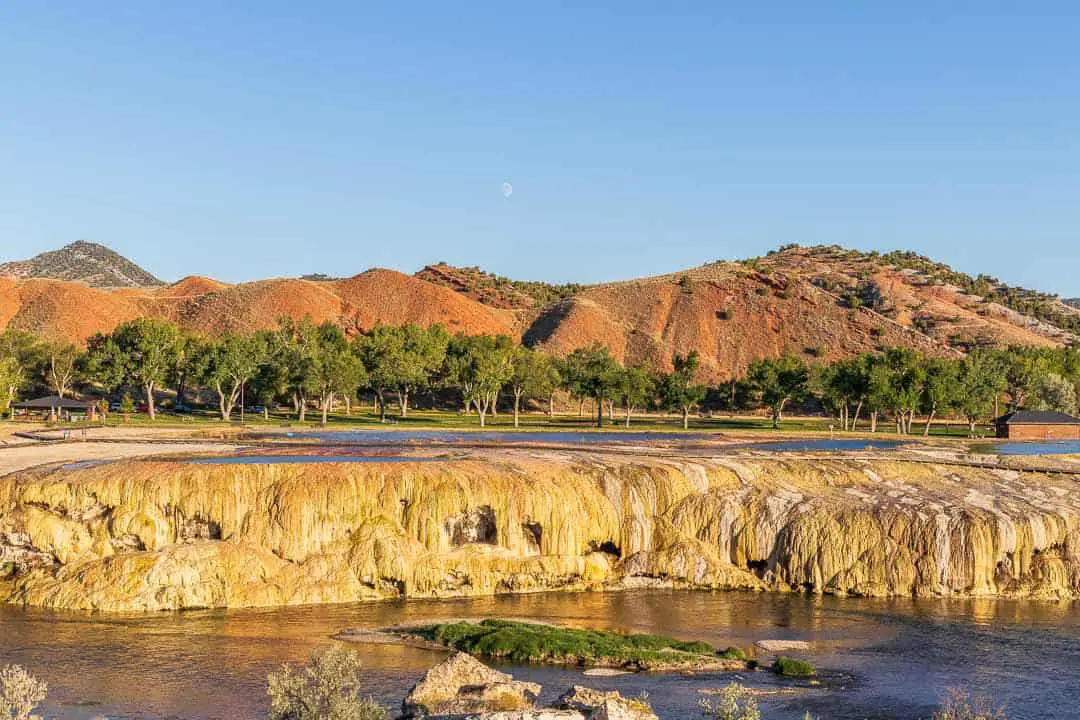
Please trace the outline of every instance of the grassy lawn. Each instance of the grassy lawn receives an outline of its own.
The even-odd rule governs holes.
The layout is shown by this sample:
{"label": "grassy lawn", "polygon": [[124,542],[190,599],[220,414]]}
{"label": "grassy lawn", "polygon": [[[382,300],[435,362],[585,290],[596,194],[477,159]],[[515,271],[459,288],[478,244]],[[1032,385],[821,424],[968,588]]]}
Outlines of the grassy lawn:
{"label": "grassy lawn", "polygon": [[[820,417],[791,417],[781,422],[779,429],[774,430],[769,419],[762,416],[742,415],[691,418],[689,432],[759,434],[763,437],[802,434],[841,439],[871,437],[886,439],[897,437],[891,423],[879,422],[877,434],[870,435],[868,423],[861,423],[858,432],[846,433],[829,429],[835,421]],[[365,429],[414,429],[481,430],[477,416],[442,410],[411,410],[405,419],[389,413],[384,424],[369,405],[347,416],[339,412],[328,416],[327,430]],[[496,416],[488,415],[485,430],[537,432],[552,431],[593,432],[597,430],[594,416],[571,414],[557,415],[553,418],[537,413],[521,414],[520,428],[514,428],[512,414],[502,413]],[[144,427],[190,429],[237,427],[241,421],[238,413],[230,423],[223,422],[215,411],[197,410],[191,414],[178,415],[162,412],[152,422],[145,413],[134,413],[125,417],[111,413],[106,424],[110,427]],[[632,417],[629,429],[618,415],[614,421],[606,419],[602,430],[606,432],[683,432],[681,417],[649,414]],[[272,412],[268,421],[260,414],[244,414],[244,427],[270,429],[289,428],[321,428],[321,413],[309,411],[303,424],[298,422],[294,413]],[[966,439],[969,433],[965,423],[935,423],[931,429],[931,437]],[[39,422],[0,423],[0,433],[43,427]],[[991,427],[979,426],[978,433],[992,435]],[[54,426],[80,428],[99,424],[77,424]],[[909,438],[916,439],[923,435],[917,425],[916,430]]]}

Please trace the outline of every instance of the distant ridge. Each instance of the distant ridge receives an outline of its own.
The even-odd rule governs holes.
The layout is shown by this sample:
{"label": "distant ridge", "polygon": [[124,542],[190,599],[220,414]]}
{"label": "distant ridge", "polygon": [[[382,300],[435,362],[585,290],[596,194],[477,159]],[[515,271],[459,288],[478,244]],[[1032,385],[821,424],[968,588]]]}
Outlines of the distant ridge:
{"label": "distant ridge", "polygon": [[19,278],[37,278],[81,282],[92,287],[105,288],[144,288],[162,286],[163,282],[131,261],[107,247],[96,243],[80,240],[54,251],[44,252],[30,259],[0,264],[0,276],[11,276]]}
{"label": "distant ridge", "polygon": [[792,352],[814,364],[893,347],[906,347],[934,356],[955,356],[978,347],[1080,346],[1080,311],[1057,296],[1007,284],[989,275],[972,276],[912,252],[862,252],[834,246],[786,246],[760,257],[714,262],[668,274],[590,285],[556,284],[508,279],[476,268],[434,264],[413,275],[376,268],[348,278],[315,275],[229,284],[194,275],[167,286],[103,246],[81,242],[27,261],[0,266],[0,325],[85,342],[92,334],[111,331],[117,324],[140,316],[167,319],[196,334],[216,335],[275,327],[282,316],[339,323],[350,335],[383,324],[441,324],[451,333],[504,335],[557,356],[597,343],[607,346],[619,361],[668,372],[676,355],[698,352],[702,379],[722,382],[744,371],[752,360]]}

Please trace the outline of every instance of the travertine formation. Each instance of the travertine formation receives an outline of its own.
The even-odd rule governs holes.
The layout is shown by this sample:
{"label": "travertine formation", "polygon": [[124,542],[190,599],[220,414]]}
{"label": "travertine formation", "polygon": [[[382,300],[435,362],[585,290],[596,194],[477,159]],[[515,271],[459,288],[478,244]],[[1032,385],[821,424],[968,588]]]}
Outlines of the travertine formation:
{"label": "travertine formation", "polygon": [[702,587],[888,595],[991,595],[1050,598],[1080,597],[1080,482],[1075,476],[915,462],[897,459],[738,457],[687,460],[603,455],[587,460],[553,452],[510,451],[449,462],[205,465],[174,461],[141,461],[0,478],[0,600],[41,606],[126,611],[342,602],[402,595],[425,597],[668,584]]}

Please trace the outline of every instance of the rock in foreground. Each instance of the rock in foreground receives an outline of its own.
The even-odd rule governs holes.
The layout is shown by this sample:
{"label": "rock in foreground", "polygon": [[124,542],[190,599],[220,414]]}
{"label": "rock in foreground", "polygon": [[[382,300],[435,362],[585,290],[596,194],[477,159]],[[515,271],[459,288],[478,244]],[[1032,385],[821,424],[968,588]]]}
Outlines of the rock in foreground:
{"label": "rock in foreground", "polygon": [[533,709],[541,688],[538,684],[516,681],[510,675],[491,669],[468,654],[458,652],[429,670],[424,677],[409,693],[403,701],[402,710],[405,718],[464,715],[496,711],[519,711]]}
{"label": "rock in foreground", "polygon": [[511,676],[488,667],[468,654],[458,652],[429,670],[402,702],[403,718],[468,718],[478,720],[658,720],[646,702],[624,698],[616,691],[606,692],[575,686],[561,696],[552,708],[536,708],[535,703],[541,689],[539,684],[517,681]]}

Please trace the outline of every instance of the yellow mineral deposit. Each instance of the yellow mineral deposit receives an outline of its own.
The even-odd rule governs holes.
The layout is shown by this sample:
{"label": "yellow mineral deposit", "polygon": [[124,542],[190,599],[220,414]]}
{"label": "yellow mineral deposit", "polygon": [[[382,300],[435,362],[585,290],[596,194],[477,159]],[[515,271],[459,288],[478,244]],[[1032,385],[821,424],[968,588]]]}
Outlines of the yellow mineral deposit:
{"label": "yellow mineral deposit", "polygon": [[347,602],[398,596],[429,597],[659,585],[887,595],[987,595],[1068,598],[1080,596],[1080,483],[1074,476],[882,459],[725,458],[691,462],[639,457],[606,457],[584,461],[539,451],[445,462],[204,465],[178,461],[140,461],[0,478],[0,557],[38,561],[10,562],[0,581],[0,600],[58,608],[130,611]]}

